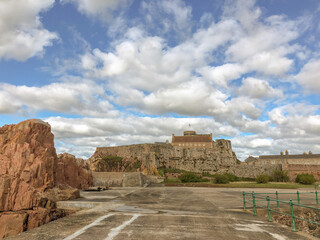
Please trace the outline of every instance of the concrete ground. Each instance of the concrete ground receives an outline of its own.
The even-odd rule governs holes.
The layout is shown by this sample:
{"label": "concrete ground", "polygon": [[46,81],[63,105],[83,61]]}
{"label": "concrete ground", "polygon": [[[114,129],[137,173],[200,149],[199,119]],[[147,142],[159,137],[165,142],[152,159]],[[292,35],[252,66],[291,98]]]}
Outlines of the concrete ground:
{"label": "concrete ground", "polygon": [[300,232],[292,232],[290,228],[274,223],[269,223],[265,217],[254,217],[250,211],[242,212],[242,191],[252,191],[252,189],[202,188],[161,187],[149,187],[145,188],[116,188],[102,192],[82,192],[82,197],[76,201],[59,202],[59,207],[89,207],[72,215],[49,223],[40,227],[5,239],[28,240],[50,240],[61,239],[70,240],[74,239],[115,240],[130,239],[134,240],[141,239],[153,240],[162,239],[170,240],[179,239],[187,240],[204,239],[225,239],[229,240],[244,239],[261,240],[268,239],[287,240],[300,239],[315,239]]}

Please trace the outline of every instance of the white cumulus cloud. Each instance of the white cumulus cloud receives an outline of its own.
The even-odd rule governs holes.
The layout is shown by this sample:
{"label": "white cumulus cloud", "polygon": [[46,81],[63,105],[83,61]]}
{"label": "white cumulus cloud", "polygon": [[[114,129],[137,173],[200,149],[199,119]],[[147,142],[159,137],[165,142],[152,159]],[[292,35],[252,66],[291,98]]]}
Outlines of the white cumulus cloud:
{"label": "white cumulus cloud", "polygon": [[282,91],[279,89],[272,88],[267,81],[250,77],[242,80],[242,84],[240,88],[236,90],[240,95],[247,96],[253,98],[259,99],[270,98],[281,98],[283,95]]}
{"label": "white cumulus cloud", "polygon": [[320,60],[318,59],[312,59],[304,65],[300,72],[296,76],[296,78],[298,82],[301,86],[309,91],[317,93],[320,93]]}
{"label": "white cumulus cloud", "polygon": [[4,0],[0,2],[0,59],[13,59],[19,61],[24,61],[34,56],[42,54],[45,47],[52,45],[52,41],[58,38],[58,35],[43,28],[39,14],[40,13],[48,10],[54,5],[54,0],[18,0],[12,1]]}

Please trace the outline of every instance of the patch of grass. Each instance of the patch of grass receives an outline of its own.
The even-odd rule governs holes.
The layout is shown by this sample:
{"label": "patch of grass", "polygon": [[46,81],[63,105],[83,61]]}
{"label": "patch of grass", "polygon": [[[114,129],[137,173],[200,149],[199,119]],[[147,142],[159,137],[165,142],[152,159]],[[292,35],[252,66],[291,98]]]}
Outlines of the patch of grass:
{"label": "patch of grass", "polygon": [[164,183],[181,183],[181,180],[178,178],[168,178],[164,180]]}
{"label": "patch of grass", "polygon": [[313,188],[313,185],[303,185],[295,183],[263,183],[259,184],[254,182],[232,182],[234,183],[225,184],[205,183],[165,183],[165,186],[170,186],[191,187],[202,187],[223,188],[262,188],[281,189],[288,189],[309,188]]}

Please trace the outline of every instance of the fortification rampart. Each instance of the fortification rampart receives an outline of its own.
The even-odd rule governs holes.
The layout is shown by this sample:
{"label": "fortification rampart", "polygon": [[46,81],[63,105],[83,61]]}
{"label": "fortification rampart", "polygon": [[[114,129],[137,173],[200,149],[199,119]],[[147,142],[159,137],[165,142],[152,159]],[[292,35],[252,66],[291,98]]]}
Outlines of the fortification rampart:
{"label": "fortification rampart", "polygon": [[317,180],[320,180],[320,154],[301,154],[293,155],[289,154],[287,155],[267,155],[259,156],[258,158],[250,157],[247,159],[245,164],[248,166],[248,170],[251,166],[258,168],[266,168],[264,167],[272,168],[275,166],[281,166],[281,169],[287,171],[289,176],[293,182],[298,174],[306,173],[313,174]]}
{"label": "fortification rampart", "polygon": [[214,142],[213,148],[185,148],[181,146],[173,146],[170,144],[141,144],[113,147],[100,147],[96,149],[96,151],[91,158],[91,161],[108,156],[116,156],[121,157],[127,161],[129,160],[134,161],[140,161],[144,167],[149,169],[163,167],[198,172],[208,172],[213,173],[219,171],[224,171],[236,164],[236,157],[232,151],[231,145],[230,141],[221,139]]}
{"label": "fortification rampart", "polygon": [[282,169],[282,165],[278,164],[279,165],[249,165],[245,163],[241,163],[236,166],[233,166],[229,168],[228,172],[231,173],[232,173],[239,177],[251,178],[255,178],[260,175],[262,174],[266,174],[270,175],[272,174],[274,170],[280,170]]}
{"label": "fortification rampart", "polygon": [[282,169],[287,171],[289,176],[290,180],[293,181],[295,180],[298,174],[306,173],[314,175],[315,179],[319,181],[320,179],[320,165],[302,164],[287,164],[282,166]]}
{"label": "fortification rampart", "polygon": [[271,155],[259,156],[259,157],[255,163],[256,164],[295,164],[314,165],[320,165],[320,154],[314,154],[306,155],[301,154],[297,155]]}

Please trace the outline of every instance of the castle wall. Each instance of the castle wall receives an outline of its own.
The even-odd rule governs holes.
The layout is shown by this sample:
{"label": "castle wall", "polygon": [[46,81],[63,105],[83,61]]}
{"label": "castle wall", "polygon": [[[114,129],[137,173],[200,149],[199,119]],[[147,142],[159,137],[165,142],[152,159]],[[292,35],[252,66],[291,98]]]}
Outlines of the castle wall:
{"label": "castle wall", "polygon": [[94,186],[98,186],[117,187],[140,187],[144,185],[146,181],[146,179],[144,175],[140,173],[136,172],[93,172],[93,178]]}
{"label": "castle wall", "polygon": [[274,166],[281,165],[281,169],[287,171],[291,181],[294,181],[298,174],[308,173],[314,175],[315,178],[320,181],[320,154],[311,154],[305,155],[299,154],[301,155],[269,155],[261,156],[257,159],[252,157],[248,158],[246,163],[248,167],[251,166],[254,168],[265,168],[265,166],[272,168]]}
{"label": "castle wall", "polygon": [[281,170],[283,166],[279,165],[255,165],[243,163],[242,163],[235,166],[230,167],[228,171],[230,173],[232,173],[239,177],[254,178],[262,174],[266,174],[271,175],[274,170]]}
{"label": "castle wall", "polygon": [[320,181],[320,165],[302,164],[285,164],[287,165],[283,165],[283,170],[289,171],[288,172],[288,174],[291,181],[294,181],[296,178],[298,174],[308,173],[313,175],[317,181]]}
{"label": "castle wall", "polygon": [[105,156],[118,156],[127,159],[135,159],[140,161],[148,169],[163,167],[196,172],[208,172],[213,173],[219,171],[224,171],[229,167],[236,164],[236,158],[232,151],[231,145],[230,141],[221,139],[216,141],[211,148],[187,148],[180,146],[173,146],[169,144],[140,144],[124,146],[97,148],[95,153],[91,158],[91,162],[96,158],[101,158]]}

